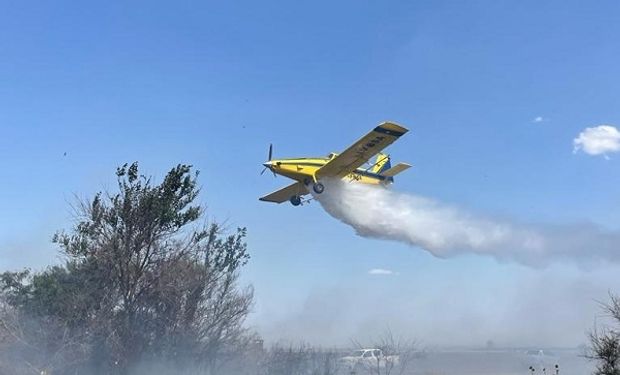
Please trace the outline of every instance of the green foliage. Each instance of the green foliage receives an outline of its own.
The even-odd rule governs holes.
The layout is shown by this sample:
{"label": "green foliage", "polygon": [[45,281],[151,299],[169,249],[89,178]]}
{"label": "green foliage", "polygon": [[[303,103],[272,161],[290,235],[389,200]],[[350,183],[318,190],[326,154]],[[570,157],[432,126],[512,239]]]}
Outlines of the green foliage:
{"label": "green foliage", "polygon": [[[187,225],[199,219],[203,211],[201,205],[191,205],[199,193],[196,181],[197,173],[191,176],[191,166],[179,165],[171,170],[160,185],[153,186],[150,178],[139,176],[137,162],[127,167],[127,163],[117,169],[118,185],[119,193],[105,197],[99,192],[89,204],[84,203],[80,206],[85,217],[75,227],[72,233],[58,232],[53,239],[70,256],[85,256],[101,250],[102,245],[115,246],[123,245],[134,252],[146,247],[152,247],[154,242],[176,234]],[[196,231],[194,241],[198,241],[205,234]]]}
{"label": "green foliage", "polygon": [[27,269],[19,272],[5,272],[0,275],[0,289],[3,293],[5,301],[11,305],[17,306],[21,306],[28,302],[29,295],[32,288],[27,282],[30,275],[31,271]]}
{"label": "green foliage", "polygon": [[[160,184],[154,184],[151,179],[140,174],[137,163],[117,168],[118,191],[114,193],[97,193],[92,200],[79,203],[77,224],[70,230],[56,233],[53,240],[68,258],[66,265],[51,267],[42,272],[7,272],[0,275],[2,298],[18,318],[36,322],[36,329],[19,333],[26,335],[20,342],[36,342],[44,346],[49,358],[70,357],[63,348],[78,346],[89,353],[82,363],[71,362],[65,370],[77,371],[80,367],[90,366],[104,373],[123,373],[147,358],[187,361],[212,368],[216,364],[221,353],[231,353],[243,343],[246,332],[242,324],[252,305],[252,289],[240,289],[237,285],[238,271],[250,259],[245,241],[246,229],[242,227],[227,235],[217,223],[206,225],[198,224],[205,209],[195,201],[200,191],[197,184],[198,173],[192,173],[191,166],[179,165],[171,169]],[[29,359],[47,369],[52,361],[36,356]],[[46,322],[53,322],[54,333],[40,329]],[[62,340],[70,340],[74,345],[64,345]]]}
{"label": "green foliage", "polygon": [[19,307],[21,311],[32,317],[39,317],[52,316],[61,318],[72,326],[76,326],[85,321],[88,313],[97,305],[97,298],[101,291],[93,283],[93,271],[88,263],[80,263],[72,261],[63,266],[53,266],[42,272],[33,274],[29,271],[15,272],[6,272],[0,275],[0,286],[5,293],[5,297],[12,306]]}

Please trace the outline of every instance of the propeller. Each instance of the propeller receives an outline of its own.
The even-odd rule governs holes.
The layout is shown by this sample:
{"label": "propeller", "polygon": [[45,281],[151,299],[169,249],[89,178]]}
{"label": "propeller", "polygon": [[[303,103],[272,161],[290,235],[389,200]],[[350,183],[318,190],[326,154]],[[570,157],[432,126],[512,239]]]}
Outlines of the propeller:
{"label": "propeller", "polygon": [[[261,172],[260,175],[262,176],[267,169],[269,169],[269,167],[265,167]],[[274,175],[275,178],[276,176],[275,172],[272,171]]]}
{"label": "propeller", "polygon": [[[273,144],[270,144],[268,154],[268,161],[270,161],[272,160],[273,148]],[[267,169],[272,169],[267,165],[265,165],[265,168],[261,171],[260,175],[262,176]],[[272,170],[274,177],[276,177],[276,173]]]}

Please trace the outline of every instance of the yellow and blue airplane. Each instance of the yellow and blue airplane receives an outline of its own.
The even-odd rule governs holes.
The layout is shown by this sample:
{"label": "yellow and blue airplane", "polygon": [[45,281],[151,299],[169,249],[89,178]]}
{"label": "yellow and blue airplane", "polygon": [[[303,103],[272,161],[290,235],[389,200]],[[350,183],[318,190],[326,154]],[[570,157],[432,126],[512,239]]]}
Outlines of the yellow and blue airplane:
{"label": "yellow and blue airplane", "polygon": [[[302,197],[310,193],[310,188],[317,194],[322,194],[326,187],[320,181],[326,178],[339,178],[350,181],[369,184],[380,184],[385,185],[393,183],[395,175],[412,166],[401,162],[392,168],[389,156],[380,152],[409,130],[393,122],[383,122],[340,154],[330,153],[327,157],[311,158],[293,158],[272,160],[273,148],[270,144],[268,159],[263,165],[265,168],[261,173],[268,169],[277,174],[293,179],[294,183],[260,198],[261,201],[280,203],[288,200],[295,206],[302,204]],[[370,164],[369,159],[377,155],[374,163],[364,168],[364,164]]]}

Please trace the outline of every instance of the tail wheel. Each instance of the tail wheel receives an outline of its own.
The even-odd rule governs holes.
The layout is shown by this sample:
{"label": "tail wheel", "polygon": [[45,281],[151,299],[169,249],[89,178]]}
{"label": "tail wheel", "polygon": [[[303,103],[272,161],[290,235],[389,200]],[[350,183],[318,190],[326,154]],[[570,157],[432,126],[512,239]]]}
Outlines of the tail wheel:
{"label": "tail wheel", "polygon": [[299,206],[301,203],[301,197],[299,196],[292,196],[290,199],[291,204],[294,206]]}
{"label": "tail wheel", "polygon": [[322,183],[318,182],[313,185],[313,191],[318,194],[322,194],[325,189],[324,185]]}

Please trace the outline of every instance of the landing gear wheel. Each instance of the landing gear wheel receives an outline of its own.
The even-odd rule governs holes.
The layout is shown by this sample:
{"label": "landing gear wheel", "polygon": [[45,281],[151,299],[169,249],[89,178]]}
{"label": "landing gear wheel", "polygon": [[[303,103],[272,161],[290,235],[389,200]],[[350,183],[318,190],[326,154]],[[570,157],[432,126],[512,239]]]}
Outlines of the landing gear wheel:
{"label": "landing gear wheel", "polygon": [[291,204],[294,206],[299,206],[301,203],[301,198],[298,196],[292,196],[290,199]]}
{"label": "landing gear wheel", "polygon": [[323,184],[319,182],[318,182],[313,185],[313,189],[315,193],[320,194],[325,190],[325,188]]}

